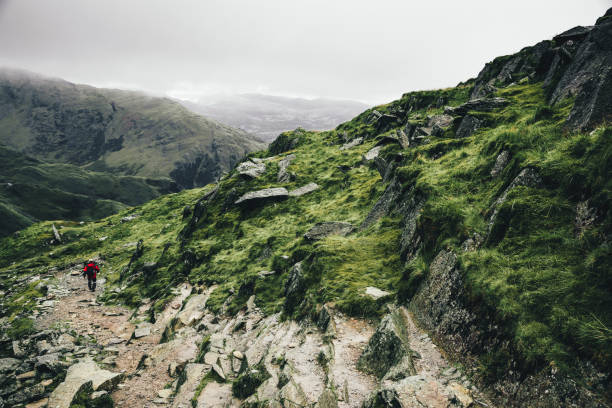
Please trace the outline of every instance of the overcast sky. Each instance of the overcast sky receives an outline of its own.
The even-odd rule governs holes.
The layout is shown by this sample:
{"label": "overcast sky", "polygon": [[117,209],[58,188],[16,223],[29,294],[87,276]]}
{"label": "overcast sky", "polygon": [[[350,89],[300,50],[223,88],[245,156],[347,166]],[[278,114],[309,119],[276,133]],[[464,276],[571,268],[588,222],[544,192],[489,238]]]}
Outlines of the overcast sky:
{"label": "overcast sky", "polygon": [[257,92],[281,95],[355,99],[370,103],[388,102],[407,91],[451,86],[476,75],[486,62],[500,55],[511,53],[577,25],[590,25],[612,5],[612,0],[522,0],[504,1],[480,0],[238,0],[0,0],[0,66],[15,67],[96,86],[136,89],[188,99],[207,94]]}

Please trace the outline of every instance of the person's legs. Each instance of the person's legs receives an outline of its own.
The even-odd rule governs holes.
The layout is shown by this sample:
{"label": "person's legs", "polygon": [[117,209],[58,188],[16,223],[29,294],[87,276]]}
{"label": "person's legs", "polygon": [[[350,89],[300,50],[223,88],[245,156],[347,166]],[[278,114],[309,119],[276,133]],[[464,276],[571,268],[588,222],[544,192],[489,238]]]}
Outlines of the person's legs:
{"label": "person's legs", "polygon": [[88,288],[91,292],[92,288],[92,279],[91,275],[88,275]]}
{"label": "person's legs", "polygon": [[92,283],[93,281],[91,291],[95,291],[96,287],[96,278],[95,273],[92,280]]}

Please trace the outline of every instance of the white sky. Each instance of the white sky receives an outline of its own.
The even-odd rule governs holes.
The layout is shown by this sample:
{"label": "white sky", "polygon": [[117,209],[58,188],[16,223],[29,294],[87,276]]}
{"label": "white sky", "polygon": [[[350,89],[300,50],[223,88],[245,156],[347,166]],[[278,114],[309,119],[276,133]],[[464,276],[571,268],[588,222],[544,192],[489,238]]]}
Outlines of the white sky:
{"label": "white sky", "polygon": [[387,102],[407,91],[451,86],[476,75],[486,62],[497,56],[511,53],[577,25],[590,25],[612,5],[612,0],[426,0],[166,0],[0,0],[0,65],[24,69],[77,82],[99,86],[137,89],[189,99],[208,94],[258,92],[278,95],[356,99],[371,103]]}

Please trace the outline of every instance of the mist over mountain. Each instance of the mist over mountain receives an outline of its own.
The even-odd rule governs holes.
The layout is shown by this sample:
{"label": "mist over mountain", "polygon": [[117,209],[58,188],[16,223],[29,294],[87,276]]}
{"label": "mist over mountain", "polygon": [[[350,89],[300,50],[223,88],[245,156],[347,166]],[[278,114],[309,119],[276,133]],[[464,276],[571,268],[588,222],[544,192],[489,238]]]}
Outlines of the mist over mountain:
{"label": "mist over mountain", "polygon": [[178,101],[194,112],[206,116],[260,137],[267,142],[274,140],[280,133],[300,127],[309,130],[329,130],[346,121],[365,110],[369,106],[357,101],[320,98],[314,99],[296,98],[252,93],[217,97],[201,98],[198,102]]}

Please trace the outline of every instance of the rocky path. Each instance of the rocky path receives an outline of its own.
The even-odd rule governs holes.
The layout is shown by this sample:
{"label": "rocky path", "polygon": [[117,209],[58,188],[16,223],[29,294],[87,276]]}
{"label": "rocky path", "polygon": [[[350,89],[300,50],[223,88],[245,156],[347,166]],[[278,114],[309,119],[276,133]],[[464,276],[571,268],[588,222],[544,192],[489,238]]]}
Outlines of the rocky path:
{"label": "rocky path", "polygon": [[[88,386],[87,398],[112,398],[115,407],[230,407],[267,400],[272,407],[371,407],[378,406],[425,407],[463,407],[492,406],[457,368],[451,365],[426,334],[420,330],[404,308],[393,308],[377,328],[363,320],[349,317],[325,306],[313,324],[301,324],[281,319],[280,315],[264,316],[258,308],[254,296],[249,300],[247,309],[230,318],[211,314],[206,307],[207,298],[215,288],[194,288],[186,283],[174,290],[175,298],[159,313],[155,314],[155,323],[148,323],[151,304],[145,303],[137,310],[97,303],[96,296],[105,290],[104,278],[98,280],[98,290],[94,293],[88,291],[86,282],[76,268],[58,272],[48,284],[48,296],[40,304],[37,325],[41,332],[62,333],[34,343],[41,359],[53,355],[68,371],[66,379],[49,397],[27,407],[44,407],[48,402],[60,407]],[[382,373],[369,369],[380,364],[386,368]],[[105,380],[87,384],[88,376]],[[373,363],[364,356],[369,352],[376,358]],[[388,350],[404,350],[396,355]]]}

